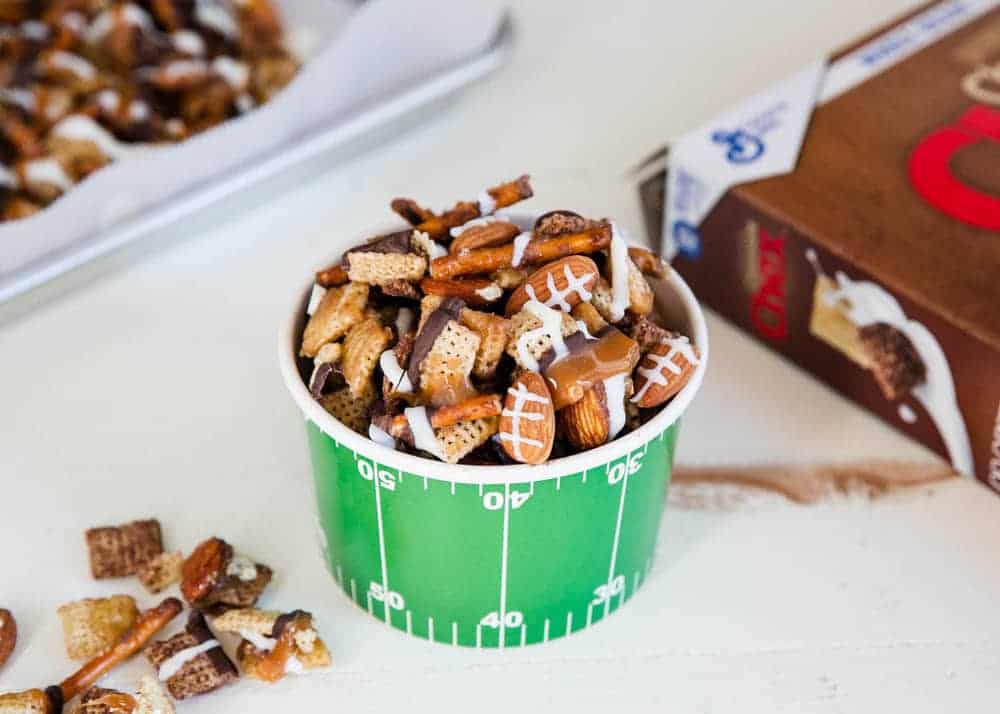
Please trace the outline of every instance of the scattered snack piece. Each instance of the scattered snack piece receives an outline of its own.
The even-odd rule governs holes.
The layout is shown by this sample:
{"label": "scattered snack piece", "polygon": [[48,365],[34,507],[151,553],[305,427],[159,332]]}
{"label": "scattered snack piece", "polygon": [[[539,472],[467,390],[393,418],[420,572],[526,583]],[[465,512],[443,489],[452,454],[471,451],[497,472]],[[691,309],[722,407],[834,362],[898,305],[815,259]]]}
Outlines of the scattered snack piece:
{"label": "scattered snack piece", "polygon": [[329,667],[332,662],[330,653],[315,629],[311,614],[298,610],[286,614],[250,609],[230,611],[214,620],[213,624],[217,631],[238,634],[242,639],[237,651],[237,660],[246,676],[269,682],[279,681],[287,674],[300,674],[312,669]]}
{"label": "scattered snack piece", "polygon": [[17,693],[0,694],[0,714],[62,714],[64,700],[58,687],[51,687],[45,690],[35,689]]}
{"label": "scattered snack piece", "polygon": [[245,556],[236,554],[231,545],[218,538],[210,538],[199,545],[183,564],[182,571],[181,592],[192,607],[203,610],[217,606],[238,607],[248,607],[253,606],[272,578],[273,571],[265,565],[255,563]]}
{"label": "scattered snack piece", "polygon": [[107,598],[95,599],[86,599],[62,605],[58,610],[63,629],[65,646],[69,658],[75,660],[86,660],[102,654],[111,649],[124,633],[133,627],[139,615],[135,600],[129,595],[116,595]]}
{"label": "scattered snack piece", "polygon": [[167,689],[173,698],[180,700],[209,693],[236,681],[239,676],[235,667],[206,625],[203,614],[197,612],[191,612],[185,630],[166,640],[152,643],[146,650],[147,657],[156,669],[158,679],[166,684]]}
{"label": "scattered snack piece", "polygon": [[100,579],[131,576],[136,574],[140,566],[163,552],[160,524],[156,519],[138,521],[115,527],[99,527],[88,530],[85,535],[89,553],[91,571],[94,578]]}
{"label": "scattered snack piece", "polygon": [[133,714],[137,705],[136,698],[128,694],[110,689],[101,688],[96,686],[89,689],[81,696],[79,704],[75,710],[75,714]]}
{"label": "scattered snack piece", "polygon": [[172,700],[158,679],[151,675],[144,675],[140,681],[136,698],[137,704],[134,714],[175,714],[175,709]]}
{"label": "scattered snack piece", "polygon": [[532,227],[496,211],[533,195],[527,176],[494,187],[439,214],[410,199],[394,199],[392,209],[413,227],[376,237],[347,251],[341,261],[317,274],[300,346],[301,356],[314,358],[311,367],[303,364],[303,378],[318,402],[345,425],[382,445],[451,463],[488,464],[537,464],[597,447],[638,428],[685,386],[699,363],[697,348],[656,315],[651,280],[665,278],[670,271],[659,256],[628,244],[624,229],[608,219],[592,219],[568,210],[549,211],[535,220]]}
{"label": "scattered snack piece", "polygon": [[179,551],[160,554],[140,566],[137,573],[138,578],[150,593],[157,594],[175,583],[179,582],[181,578],[181,569],[184,559],[183,554]]}
{"label": "scattered snack piece", "polygon": [[9,610],[0,608],[0,668],[2,668],[12,654],[17,642],[17,627],[16,622],[12,614]]}
{"label": "scattered snack piece", "polygon": [[142,613],[136,622],[118,641],[110,650],[92,659],[63,681],[58,687],[63,701],[69,701],[83,692],[107,673],[139,651],[184,608],[177,598],[167,598],[157,606]]}

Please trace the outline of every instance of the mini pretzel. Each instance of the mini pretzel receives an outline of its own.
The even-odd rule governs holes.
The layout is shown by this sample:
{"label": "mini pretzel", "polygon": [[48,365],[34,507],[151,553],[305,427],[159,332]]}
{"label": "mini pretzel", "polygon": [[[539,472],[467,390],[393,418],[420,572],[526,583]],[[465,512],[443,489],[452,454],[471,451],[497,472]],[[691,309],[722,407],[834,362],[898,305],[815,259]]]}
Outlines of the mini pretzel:
{"label": "mini pretzel", "polygon": [[466,304],[474,306],[487,306],[494,303],[503,296],[503,290],[497,283],[489,279],[481,278],[474,278],[458,280],[443,280],[432,278],[423,278],[420,283],[420,287],[424,294],[446,297],[456,297],[462,299]]}
{"label": "mini pretzel", "polygon": [[[569,234],[547,239],[532,238],[525,246],[521,263],[544,263],[570,255],[593,253],[605,249],[611,243],[611,230],[609,225],[602,225],[580,233]],[[473,250],[462,254],[445,256],[431,261],[430,272],[432,277],[442,279],[453,278],[458,276],[488,273],[513,266],[514,248],[513,243],[503,246]]]}
{"label": "mini pretzel", "polygon": [[167,598],[157,606],[140,614],[139,618],[112,649],[88,662],[76,672],[68,677],[59,685],[64,699],[67,701],[78,695],[112,669],[139,651],[184,608],[178,598]]}
{"label": "mini pretzel", "polygon": [[435,218],[435,214],[432,210],[422,207],[415,200],[404,198],[396,198],[391,201],[390,205],[392,210],[409,223],[415,226]]}
{"label": "mini pretzel", "polygon": [[[459,202],[456,206],[440,216],[434,216],[416,226],[417,229],[429,234],[434,239],[445,237],[449,230],[484,215],[480,202]],[[493,210],[508,207],[520,201],[531,197],[533,193],[528,175],[523,175],[514,180],[486,190],[485,193],[494,204],[492,210],[484,212],[490,214]]]}
{"label": "mini pretzel", "polygon": [[[502,400],[498,394],[485,394],[473,397],[457,404],[428,409],[428,416],[431,426],[436,429],[444,428],[466,421],[497,416],[502,412]],[[383,415],[372,420],[392,436],[413,445],[413,438],[407,418],[403,413],[395,416]]]}
{"label": "mini pretzel", "polygon": [[338,286],[345,284],[349,281],[347,272],[343,265],[339,263],[317,272],[315,276],[315,282],[321,286],[326,288]]}

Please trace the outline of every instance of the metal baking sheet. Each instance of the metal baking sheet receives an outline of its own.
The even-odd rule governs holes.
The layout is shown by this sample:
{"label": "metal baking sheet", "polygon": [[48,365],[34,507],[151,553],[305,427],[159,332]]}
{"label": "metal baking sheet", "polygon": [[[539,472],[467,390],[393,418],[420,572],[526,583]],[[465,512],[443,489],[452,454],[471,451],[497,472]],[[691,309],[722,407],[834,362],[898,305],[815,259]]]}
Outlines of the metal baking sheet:
{"label": "metal baking sheet", "polygon": [[484,52],[428,77],[413,87],[387,96],[328,126],[276,150],[253,158],[244,165],[194,189],[181,192],[163,204],[138,216],[121,221],[110,228],[85,237],[32,261],[0,278],[0,304],[130,243],[152,240],[168,232],[182,222],[197,217],[199,226],[206,226],[225,218],[238,203],[245,205],[256,196],[262,199],[329,169],[339,161],[368,149],[430,117],[469,86],[498,69],[505,61],[514,38],[514,24],[508,15]]}

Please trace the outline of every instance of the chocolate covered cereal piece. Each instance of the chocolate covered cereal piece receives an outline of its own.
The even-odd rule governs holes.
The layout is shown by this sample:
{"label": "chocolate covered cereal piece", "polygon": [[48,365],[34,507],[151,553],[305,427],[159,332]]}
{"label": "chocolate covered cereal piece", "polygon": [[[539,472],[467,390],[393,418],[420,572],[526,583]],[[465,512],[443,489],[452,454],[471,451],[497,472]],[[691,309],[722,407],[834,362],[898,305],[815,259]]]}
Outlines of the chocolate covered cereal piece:
{"label": "chocolate covered cereal piece", "polygon": [[166,640],[152,643],[145,651],[146,656],[156,669],[158,680],[165,682],[168,691],[173,698],[180,700],[209,693],[236,681],[239,675],[234,665],[207,627],[204,617],[200,612],[192,612],[184,631]]}
{"label": "chocolate covered cereal piece", "polygon": [[230,611],[215,620],[213,624],[218,631],[240,635],[242,639],[237,651],[237,660],[247,676],[269,682],[277,681],[288,674],[300,674],[313,669],[329,667],[332,661],[329,651],[316,631],[311,614],[298,610],[286,614],[250,609]]}

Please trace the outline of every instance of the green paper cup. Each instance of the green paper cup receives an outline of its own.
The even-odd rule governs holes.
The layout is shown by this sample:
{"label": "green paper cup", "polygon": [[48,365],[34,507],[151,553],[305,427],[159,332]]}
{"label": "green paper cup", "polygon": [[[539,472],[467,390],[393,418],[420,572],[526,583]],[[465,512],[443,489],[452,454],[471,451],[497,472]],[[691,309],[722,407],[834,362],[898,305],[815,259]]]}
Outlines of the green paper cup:
{"label": "green paper cup", "polygon": [[680,419],[701,385],[708,357],[708,339],[703,313],[688,287],[674,271],[655,284],[657,308],[665,324],[690,335],[703,357],[689,383],[661,412],[640,428],[600,448],[537,466],[518,465],[498,467],[448,464],[398,452],[377,444],[342,425],[313,400],[301,375],[297,354],[309,289],[300,292],[280,337],[280,365],[287,388],[305,416],[325,560],[335,581],[358,606],[396,629],[434,642],[473,647],[500,648],[545,642],[584,629],[608,617],[634,595],[649,571],[671,472]]}

